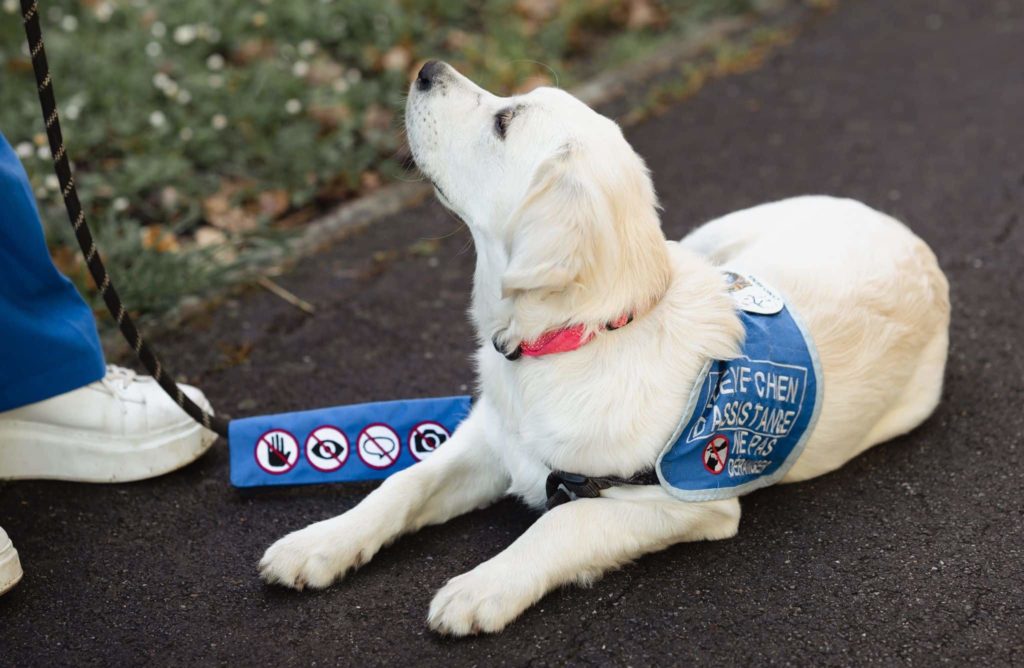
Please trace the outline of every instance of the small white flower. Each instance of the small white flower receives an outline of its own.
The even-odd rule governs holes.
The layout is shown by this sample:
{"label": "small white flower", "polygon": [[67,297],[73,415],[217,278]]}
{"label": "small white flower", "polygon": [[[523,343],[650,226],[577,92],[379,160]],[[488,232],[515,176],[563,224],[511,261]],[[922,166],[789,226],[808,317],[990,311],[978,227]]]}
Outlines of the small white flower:
{"label": "small white flower", "polygon": [[301,78],[306,76],[310,70],[310,66],[308,62],[300,60],[301,61],[297,61],[293,64],[292,71],[295,76]]}
{"label": "small white flower", "polygon": [[37,199],[41,200],[47,197],[48,193],[45,187],[40,187],[35,189],[35,195]]}
{"label": "small white flower", "polygon": [[149,57],[154,58],[158,57],[162,52],[162,47],[158,42],[152,41],[147,44],[145,48],[145,52]]}
{"label": "small white flower", "polygon": [[76,17],[72,15],[66,15],[60,20],[60,24],[63,30],[67,32],[73,32],[77,29],[78,25],[78,21]]}
{"label": "small white flower", "polygon": [[211,124],[213,128],[217,130],[221,130],[227,127],[228,123],[227,117],[223,114],[215,114],[211,120]]}
{"label": "small white flower", "polygon": [[194,26],[185,24],[174,29],[173,38],[175,42],[181,45],[186,45],[194,41],[197,35],[197,31]]}
{"label": "small white flower", "polygon": [[55,191],[59,188],[59,181],[56,175],[50,174],[45,177],[44,182],[45,186],[48,190]]}
{"label": "small white flower", "polygon": [[186,142],[192,139],[193,135],[193,130],[188,127],[184,127],[179,131],[178,135],[181,140]]}
{"label": "small white flower", "polygon": [[65,110],[66,115],[69,120],[75,120],[79,117],[81,109],[80,105],[73,104],[69,104]]}
{"label": "small white flower", "polygon": [[332,85],[332,89],[338,93],[342,93],[346,92],[349,88],[349,84],[347,80],[343,78],[339,77],[333,81]]}
{"label": "small white flower", "polygon": [[222,55],[218,53],[213,53],[206,60],[207,67],[211,70],[221,70],[225,64],[225,60]]}
{"label": "small white flower", "polygon": [[167,84],[162,90],[166,96],[171,97],[176,97],[179,91],[180,87],[175,81],[171,80]]}
{"label": "small white flower", "polygon": [[116,197],[112,202],[112,207],[115,211],[119,212],[123,212],[128,208],[129,204],[128,200],[124,197]]}
{"label": "small white flower", "polygon": [[311,39],[307,39],[300,42],[298,46],[298,51],[300,55],[308,58],[315,54],[317,47],[317,42]]}
{"label": "small white flower", "polygon": [[3,4],[3,8],[5,12],[12,14],[17,13],[19,6],[18,0],[4,0]]}
{"label": "small white flower", "polygon": [[177,102],[183,105],[188,104],[192,99],[191,93],[185,89],[181,89],[178,93],[176,97]]}
{"label": "small white flower", "polygon": [[153,127],[158,128],[163,127],[166,123],[166,117],[162,112],[158,110],[151,113],[149,117],[149,122]]}
{"label": "small white flower", "polygon": [[109,2],[103,1],[97,5],[94,11],[98,21],[102,23],[108,22],[112,16],[114,9],[113,5]]}
{"label": "small white flower", "polygon": [[160,38],[165,37],[167,30],[166,26],[163,22],[157,21],[151,25],[150,31],[153,37]]}
{"label": "small white flower", "polygon": [[17,145],[15,150],[19,158],[26,159],[30,157],[33,153],[33,145],[29,142],[22,142]]}
{"label": "small white flower", "polygon": [[37,148],[36,153],[37,158],[41,160],[48,160],[52,157],[49,149],[47,145],[42,145]]}
{"label": "small white flower", "polygon": [[288,113],[293,115],[299,113],[302,109],[302,104],[298,99],[292,98],[287,101],[285,105],[285,109]]}
{"label": "small white flower", "polygon": [[208,85],[212,88],[221,88],[224,84],[224,76],[217,74],[212,74],[207,78]]}
{"label": "small white flower", "polygon": [[157,72],[153,77],[152,82],[154,86],[160,90],[164,90],[171,81],[170,77],[166,74],[162,72]]}

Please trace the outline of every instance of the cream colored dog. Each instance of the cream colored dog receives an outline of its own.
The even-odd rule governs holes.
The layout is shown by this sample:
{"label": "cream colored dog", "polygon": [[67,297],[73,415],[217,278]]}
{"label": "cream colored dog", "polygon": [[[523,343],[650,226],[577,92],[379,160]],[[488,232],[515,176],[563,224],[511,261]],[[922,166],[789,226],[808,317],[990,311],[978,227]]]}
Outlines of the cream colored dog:
{"label": "cream colored dog", "polygon": [[[708,223],[678,243],[664,240],[649,172],[615,124],[560,89],[540,88],[520,97],[497,98],[441,62],[427,63],[410,90],[406,120],[410,145],[419,166],[435,185],[438,198],[468,224],[478,252],[471,311],[478,334],[479,397],[469,416],[433,457],[390,478],[351,511],[285,536],[268,549],[259,566],[266,581],[293,587],[326,587],[403,534],[482,507],[512,493],[537,509],[545,506],[545,478],[552,469],[598,476],[627,476],[651,468],[680,419],[689,391],[706,360],[736,357],[744,332],[717,266],[740,267],[775,287],[804,321],[819,351],[825,390],[819,418],[803,453],[781,482],[800,481],[832,471],[870,447],[916,428],[934,409],[940,397],[947,350],[949,312],[948,285],[931,250],[901,223],[858,202],[821,196],[801,197],[755,207]],[[578,499],[549,511],[501,554],[448,582],[432,601],[427,622],[433,630],[456,635],[499,631],[553,588],[570,583],[587,584],[608,570],[678,542],[729,538],[737,532],[741,513],[739,498],[696,503],[678,501],[657,485],[610,487],[598,498]],[[596,333],[590,343],[570,352],[511,362],[495,349],[510,350],[547,332],[579,324]],[[601,327],[625,313],[635,313],[635,322],[612,332]]]}

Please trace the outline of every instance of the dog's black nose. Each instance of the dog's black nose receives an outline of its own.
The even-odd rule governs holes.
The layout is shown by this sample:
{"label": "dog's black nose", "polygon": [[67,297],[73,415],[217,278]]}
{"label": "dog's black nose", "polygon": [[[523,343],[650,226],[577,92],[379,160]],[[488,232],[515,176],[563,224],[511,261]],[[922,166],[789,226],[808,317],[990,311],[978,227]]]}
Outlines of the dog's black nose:
{"label": "dog's black nose", "polygon": [[418,91],[428,91],[436,82],[440,74],[443,69],[444,63],[434,60],[430,60],[423,65],[418,74],[416,81]]}

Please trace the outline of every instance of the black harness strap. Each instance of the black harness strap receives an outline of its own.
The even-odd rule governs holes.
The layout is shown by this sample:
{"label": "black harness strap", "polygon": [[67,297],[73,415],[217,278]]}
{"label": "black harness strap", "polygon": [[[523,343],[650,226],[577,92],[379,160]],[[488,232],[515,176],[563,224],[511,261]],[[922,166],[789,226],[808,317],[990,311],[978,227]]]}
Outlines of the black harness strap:
{"label": "black harness strap", "polygon": [[638,473],[628,478],[623,478],[614,476],[592,477],[560,471],[552,471],[546,481],[546,490],[547,498],[546,509],[550,510],[567,502],[582,498],[598,498],[602,490],[615,486],[630,485],[638,486],[659,485],[660,481],[652,468]]}

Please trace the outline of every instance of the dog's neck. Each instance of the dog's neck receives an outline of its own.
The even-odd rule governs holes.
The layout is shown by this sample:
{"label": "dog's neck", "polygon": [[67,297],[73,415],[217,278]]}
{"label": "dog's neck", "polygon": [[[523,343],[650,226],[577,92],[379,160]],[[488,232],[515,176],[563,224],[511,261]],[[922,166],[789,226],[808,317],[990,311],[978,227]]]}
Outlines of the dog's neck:
{"label": "dog's neck", "polygon": [[502,296],[501,276],[508,262],[503,246],[476,227],[470,226],[477,252],[477,262],[474,278],[472,314],[480,342],[490,342],[496,338],[510,350],[522,341],[533,340],[548,332],[571,326],[583,325],[586,333],[600,330],[607,324],[631,313],[639,317],[651,310],[665,295],[673,274],[664,238],[656,220],[646,225],[646,234],[638,234],[635,227],[630,230],[633,238],[618,238],[608,260],[589,267],[563,290],[526,292]]}

